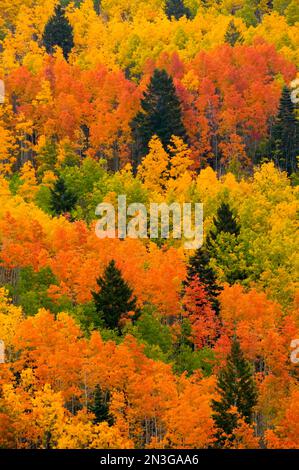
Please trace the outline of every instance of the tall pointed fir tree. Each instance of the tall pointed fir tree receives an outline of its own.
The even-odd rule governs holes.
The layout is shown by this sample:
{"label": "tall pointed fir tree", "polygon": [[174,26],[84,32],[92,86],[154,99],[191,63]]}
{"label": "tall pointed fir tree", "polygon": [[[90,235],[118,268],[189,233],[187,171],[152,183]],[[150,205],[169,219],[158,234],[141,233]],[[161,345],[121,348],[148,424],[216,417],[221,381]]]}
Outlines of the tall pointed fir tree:
{"label": "tall pointed fir tree", "polygon": [[133,296],[133,291],[128,284],[123,278],[120,270],[116,266],[115,261],[112,259],[105,269],[103,276],[98,278],[97,283],[99,288],[99,292],[91,292],[95,303],[96,310],[101,318],[106,328],[111,329],[116,329],[121,330],[120,323],[121,318],[125,316],[130,312],[134,312],[134,315],[131,317],[134,321],[138,315],[136,304],[137,300],[135,296]]}
{"label": "tall pointed fir tree", "polygon": [[211,259],[213,259],[222,274],[222,280],[232,284],[246,279],[247,271],[246,259],[244,256],[244,250],[241,249],[239,236],[241,228],[236,218],[228,203],[222,202],[218,209],[216,217],[213,220],[213,226],[207,236],[205,247]]}
{"label": "tall pointed fir tree", "polygon": [[43,35],[43,43],[46,49],[47,53],[52,54],[55,46],[61,47],[64,56],[66,61],[74,45],[73,33],[73,29],[65,15],[65,11],[59,3],[55,9],[54,15],[51,17],[46,26]]}
{"label": "tall pointed fir tree", "polygon": [[227,440],[231,442],[234,438],[234,431],[238,425],[238,419],[243,418],[249,425],[252,421],[253,409],[257,402],[257,391],[250,363],[245,359],[238,340],[235,336],[232,342],[230,355],[228,356],[226,366],[220,371],[217,381],[217,391],[220,397],[219,400],[212,400],[212,407],[213,412],[212,416],[217,430],[215,436],[216,440],[215,447],[222,447]]}
{"label": "tall pointed fir tree", "polygon": [[77,202],[77,196],[67,189],[63,178],[59,177],[56,181],[54,185],[53,189],[51,189],[50,202],[50,207],[53,212],[57,215],[68,213],[74,208]]}
{"label": "tall pointed fir tree", "polygon": [[135,169],[142,159],[148,152],[148,144],[150,140],[154,135],[158,136],[166,150],[173,135],[180,137],[185,141],[187,140],[186,131],[182,119],[182,113],[180,101],[176,94],[176,92],[172,77],[164,70],[155,69],[153,75],[141,101],[141,110],[136,116],[131,123],[131,127],[134,139],[134,154],[133,158],[135,166]]}
{"label": "tall pointed fir tree", "polygon": [[189,286],[193,280],[197,277],[204,288],[207,294],[207,298],[210,303],[212,308],[218,316],[220,309],[220,305],[218,297],[223,288],[218,284],[216,274],[214,270],[210,266],[210,258],[209,254],[205,248],[198,248],[193,256],[190,257],[189,262],[187,268],[187,277],[184,283],[184,287]]}
{"label": "tall pointed fir tree", "polygon": [[240,233],[240,227],[237,221],[236,217],[228,204],[224,202],[222,202],[217,211],[217,216],[213,220],[213,224],[214,228],[211,231],[208,236],[208,245],[211,240],[216,240],[218,234],[223,233],[229,233],[234,235],[238,237]]}
{"label": "tall pointed fir tree", "polygon": [[278,113],[273,127],[270,141],[271,151],[271,155],[277,166],[282,170],[286,171],[290,174],[297,171],[297,158],[299,155],[299,121],[296,115],[296,105],[292,102],[290,89],[285,86],[282,91]]}
{"label": "tall pointed fir tree", "polygon": [[106,421],[109,425],[113,425],[114,421],[113,416],[110,414],[109,409],[110,396],[109,392],[104,392],[98,384],[95,389],[93,401],[88,407],[89,411],[95,415],[94,424],[97,424]]}
{"label": "tall pointed fir tree", "polygon": [[185,6],[183,1],[181,0],[168,0],[166,1],[165,10],[166,14],[169,19],[173,17],[177,20],[184,16],[188,17],[189,19],[191,17],[191,13],[189,9]]}
{"label": "tall pointed fir tree", "polygon": [[225,42],[229,44],[233,47],[234,46],[238,43],[240,44],[243,42],[243,38],[241,33],[240,32],[237,28],[233,20],[231,20],[228,26],[224,39]]}

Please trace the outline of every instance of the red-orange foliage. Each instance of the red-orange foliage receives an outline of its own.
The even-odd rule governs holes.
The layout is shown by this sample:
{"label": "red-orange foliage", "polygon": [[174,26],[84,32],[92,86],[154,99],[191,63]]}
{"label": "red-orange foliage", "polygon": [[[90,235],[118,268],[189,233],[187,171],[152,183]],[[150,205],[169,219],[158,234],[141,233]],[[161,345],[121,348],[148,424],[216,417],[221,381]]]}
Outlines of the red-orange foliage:
{"label": "red-orange foliage", "polygon": [[[185,64],[179,60],[177,53],[170,56],[164,54],[158,62],[158,66],[166,68],[174,77],[178,93],[182,101],[183,106],[185,126],[192,142],[193,155],[197,160],[197,165],[212,157],[212,151],[217,158],[227,160],[227,149],[239,156],[242,143],[247,148],[254,148],[255,144],[266,135],[270,118],[276,115],[282,86],[275,79],[280,73],[288,83],[296,75],[295,66],[286,60],[283,56],[276,52],[275,47],[262,41],[257,41],[253,46],[238,45],[233,48],[223,44],[212,51],[201,51],[194,59]],[[241,139],[232,139],[231,135],[238,135]],[[245,155],[242,151],[240,161],[244,161]],[[222,152],[217,148],[222,142]],[[148,68],[151,74],[154,65]]]}
{"label": "red-orange foliage", "polygon": [[219,332],[220,326],[219,320],[210,303],[208,300],[204,287],[200,283],[198,277],[195,277],[187,287],[186,287],[183,299],[183,316],[187,317],[190,322],[192,334],[191,337],[192,341],[198,349],[206,346],[212,346]]}
{"label": "red-orange foliage", "polygon": [[92,226],[89,230],[83,221],[71,223],[62,218],[56,220],[43,216],[42,221],[37,220],[39,214],[35,216],[18,212],[14,216],[8,212],[0,222],[0,230],[2,234],[2,260],[6,266],[15,267],[33,266],[36,271],[48,265],[59,280],[59,285],[51,287],[49,292],[53,298],[65,295],[75,302],[82,303],[91,300],[91,291],[96,289],[96,280],[113,257],[123,273],[125,279],[134,287],[134,291],[140,303],[150,302],[157,306],[163,315],[177,315],[179,311],[179,294],[181,282],[185,275],[185,268],[183,256],[175,249],[161,250],[153,243],[146,247],[140,240],[128,239],[122,241],[118,239],[97,239]]}

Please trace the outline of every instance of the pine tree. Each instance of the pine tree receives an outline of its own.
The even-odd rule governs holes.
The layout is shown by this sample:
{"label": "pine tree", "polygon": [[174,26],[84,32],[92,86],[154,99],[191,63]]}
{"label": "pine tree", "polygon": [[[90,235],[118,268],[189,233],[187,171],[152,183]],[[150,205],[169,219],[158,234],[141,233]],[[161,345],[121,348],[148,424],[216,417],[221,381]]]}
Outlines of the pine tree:
{"label": "pine tree", "polygon": [[75,206],[77,202],[77,197],[70,191],[66,187],[63,178],[59,177],[56,181],[53,189],[51,189],[51,194],[50,207],[53,212],[58,215],[64,214],[70,212]]}
{"label": "pine tree", "polygon": [[122,317],[131,312],[135,312],[133,319],[134,321],[137,317],[138,313],[136,310],[136,298],[133,294],[133,290],[129,286],[122,276],[121,271],[117,268],[114,260],[111,260],[104,272],[103,276],[98,279],[97,283],[99,287],[99,292],[92,292],[97,312],[101,317],[105,326],[109,329],[120,329],[119,323]]}
{"label": "pine tree", "polygon": [[95,389],[93,403],[88,407],[90,412],[91,412],[95,415],[94,424],[97,424],[106,421],[109,425],[113,425],[114,421],[109,411],[109,406],[110,396],[109,392],[104,393],[101,387],[98,385]]}
{"label": "pine tree", "polygon": [[65,15],[64,10],[59,3],[55,9],[54,15],[50,19],[47,24],[44,31],[43,38],[43,43],[46,49],[47,53],[52,54],[55,46],[61,47],[66,61],[71,51],[74,46],[73,33],[73,29]]}
{"label": "pine tree", "polygon": [[227,233],[234,234],[237,238],[240,233],[240,227],[228,203],[222,202],[217,211],[217,216],[213,220],[213,224],[214,228],[209,234],[207,238],[207,244],[208,248],[211,244],[211,240],[215,241],[220,233]]}
{"label": "pine tree", "polygon": [[210,257],[214,259],[218,268],[222,271],[223,278],[222,280],[227,282],[230,284],[244,280],[247,276],[246,260],[244,258],[244,251],[241,246],[239,238],[240,232],[240,226],[229,204],[222,202],[213,221],[213,226],[206,238],[206,249]]}
{"label": "pine tree", "polygon": [[272,131],[272,135],[270,143],[272,157],[278,166],[283,170],[289,173],[296,172],[297,166],[296,158],[299,154],[299,122],[296,116],[296,107],[291,98],[291,93],[289,88],[285,86],[283,89],[278,112],[274,126]]}
{"label": "pine tree", "polygon": [[225,36],[224,41],[229,44],[233,47],[236,43],[240,43],[239,44],[243,42],[243,38],[241,33],[240,32],[237,28],[233,20],[231,20],[228,26]]}
{"label": "pine tree", "polygon": [[191,18],[191,13],[189,9],[185,6],[182,0],[168,0],[166,1],[165,10],[166,14],[169,19],[173,17],[177,20],[181,18],[182,16],[186,16],[187,18]]}
{"label": "pine tree", "polygon": [[207,294],[207,298],[216,314],[218,315],[220,311],[220,304],[218,298],[220,293],[223,288],[217,283],[217,279],[215,271],[210,267],[210,257],[208,252],[203,248],[199,248],[191,258],[190,256],[189,262],[187,268],[187,278],[184,284],[185,287],[189,286],[196,277],[197,276],[200,282],[203,286]]}
{"label": "pine tree", "polygon": [[222,447],[226,440],[233,440],[234,436],[233,434],[238,422],[238,418],[243,418],[249,425],[252,421],[252,413],[257,401],[257,393],[256,386],[250,364],[245,359],[238,340],[234,337],[232,343],[230,355],[228,357],[226,367],[219,372],[217,383],[217,391],[220,396],[220,401],[212,400],[213,417],[217,430],[215,435],[216,441],[216,446]]}
{"label": "pine tree", "polygon": [[131,127],[135,142],[135,154],[134,156],[135,164],[139,164],[141,160],[148,152],[148,143],[154,135],[157,135],[161,141],[166,152],[173,135],[180,137],[186,142],[186,131],[182,121],[182,113],[180,101],[178,99],[172,77],[169,76],[165,70],[156,69],[153,75],[141,101],[141,110],[131,123]]}

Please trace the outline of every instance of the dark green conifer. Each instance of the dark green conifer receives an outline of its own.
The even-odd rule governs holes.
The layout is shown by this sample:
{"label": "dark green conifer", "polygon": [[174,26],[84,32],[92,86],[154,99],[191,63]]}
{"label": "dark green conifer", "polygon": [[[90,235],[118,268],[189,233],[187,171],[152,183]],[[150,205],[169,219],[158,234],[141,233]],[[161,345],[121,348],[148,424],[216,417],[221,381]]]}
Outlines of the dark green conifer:
{"label": "dark green conifer", "polygon": [[181,18],[182,16],[186,16],[187,18],[191,18],[191,13],[189,9],[185,6],[183,1],[181,0],[166,0],[165,11],[169,19],[174,18],[177,20]]}
{"label": "dark green conifer", "polygon": [[225,42],[229,44],[233,47],[234,46],[238,43],[240,44],[243,42],[243,38],[241,33],[240,32],[237,28],[233,20],[231,20],[229,24],[224,38]]}
{"label": "dark green conifer", "polygon": [[[212,400],[213,418],[217,429],[216,436],[216,446],[222,447],[226,440],[233,440],[234,436],[234,431],[237,426],[238,417],[243,418],[249,425],[252,421],[253,409],[257,401],[257,392],[252,369],[250,365],[245,359],[238,340],[235,336],[232,342],[231,351],[225,367],[219,372],[217,383],[217,391],[220,396],[219,400]],[[232,407],[236,408],[236,412],[232,412]]]}
{"label": "dark green conifer", "polygon": [[133,320],[137,318],[138,313],[136,309],[136,298],[133,294],[133,291],[128,284],[123,278],[120,270],[116,266],[115,261],[111,260],[104,272],[103,276],[98,279],[97,282],[99,288],[99,292],[91,292],[95,303],[96,309],[104,324],[109,329],[120,329],[119,322],[121,318],[130,312],[135,312]]}
{"label": "dark green conifer", "polygon": [[94,423],[97,424],[106,421],[111,426],[115,422],[109,411],[109,406],[110,396],[109,392],[104,392],[98,384],[95,389],[93,403],[89,407],[89,411],[95,415]]}
{"label": "dark green conifer", "polygon": [[234,234],[237,238],[240,233],[240,226],[237,221],[236,217],[228,204],[224,202],[222,202],[217,211],[217,216],[213,220],[213,228],[210,232],[207,238],[207,244],[208,248],[211,244],[211,241],[215,241],[218,235],[222,233],[227,233]]}
{"label": "dark green conifer", "polygon": [[59,177],[56,181],[54,185],[53,189],[51,189],[51,194],[50,207],[53,212],[57,215],[68,213],[74,208],[77,202],[77,197],[71,191],[67,189],[63,178]]}
{"label": "dark green conifer", "polygon": [[168,75],[165,70],[156,69],[153,75],[141,101],[141,106],[142,110],[139,112],[131,123],[132,130],[135,143],[135,152],[134,159],[136,164],[140,163],[143,156],[145,156],[148,150],[148,143],[153,136],[157,135],[166,149],[170,142],[172,135],[180,137],[186,141],[186,131],[182,121],[182,113],[180,101],[178,99],[172,77]]}
{"label": "dark green conifer", "polygon": [[55,9],[54,15],[50,19],[47,24],[44,31],[43,38],[43,43],[46,49],[47,53],[52,54],[55,46],[61,47],[64,56],[67,61],[69,55],[71,51],[74,46],[73,33],[73,29],[65,15],[64,10],[60,4],[58,4]]}
{"label": "dark green conifer", "polygon": [[282,92],[278,113],[274,124],[270,143],[271,149],[271,156],[281,170],[287,171],[290,174],[297,171],[297,157],[299,154],[299,122],[296,116],[296,105],[292,102],[290,89],[285,86]]}

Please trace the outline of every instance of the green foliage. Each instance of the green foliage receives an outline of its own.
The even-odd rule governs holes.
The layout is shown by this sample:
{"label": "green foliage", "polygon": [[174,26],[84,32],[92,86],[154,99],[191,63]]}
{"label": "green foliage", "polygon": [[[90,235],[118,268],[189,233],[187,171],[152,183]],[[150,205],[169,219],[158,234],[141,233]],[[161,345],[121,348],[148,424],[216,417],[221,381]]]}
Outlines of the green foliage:
{"label": "green foliage", "polygon": [[156,315],[159,315],[152,310],[154,309],[146,306],[136,323],[134,330],[134,336],[142,342],[150,345],[154,345],[159,347],[163,353],[167,353],[171,350],[172,340],[170,331],[168,326],[161,323],[161,319]]}
{"label": "green foliage", "polygon": [[244,3],[241,9],[240,9],[236,12],[236,16],[238,16],[242,18],[248,27],[249,26],[257,26],[257,24],[261,22],[263,12],[259,7],[260,0],[244,0]]}
{"label": "green foliage", "polygon": [[57,279],[49,267],[42,268],[39,272],[35,272],[32,267],[27,267],[22,269],[21,268],[19,280],[16,287],[11,289],[12,293],[16,296],[19,305],[21,305],[26,315],[34,315],[38,312],[39,308],[43,308],[51,310],[53,312],[59,311],[59,305],[56,305],[50,298],[47,291],[51,285],[57,285]]}
{"label": "green foliage", "polygon": [[108,192],[107,182],[109,178],[109,175],[105,169],[105,161],[101,160],[98,162],[90,158],[85,158],[80,166],[68,167],[62,169],[60,174],[64,181],[67,189],[69,191],[76,197],[76,205],[74,214],[78,218],[83,218],[89,221],[95,219],[95,209],[98,204],[102,202],[103,198]]}
{"label": "green foliage", "polygon": [[184,318],[181,322],[181,334],[178,342],[173,345],[171,358],[173,365],[173,369],[177,374],[181,374],[185,372],[189,375],[193,374],[197,370],[201,370],[204,376],[208,376],[212,374],[215,362],[215,358],[212,349],[205,347],[201,349],[194,350],[194,344],[190,341],[191,333],[191,325],[188,319]]}
{"label": "green foliage", "polygon": [[105,326],[109,329],[116,329],[121,330],[120,323],[119,323],[121,319],[130,313],[134,312],[133,319],[136,319],[137,315],[136,298],[133,294],[133,291],[122,277],[121,271],[117,268],[114,260],[111,260],[106,268],[102,277],[98,278],[97,283],[99,288],[99,292],[92,292],[93,297],[98,315],[103,321]]}
{"label": "green foliage", "polygon": [[51,170],[53,171],[57,162],[57,153],[58,155],[57,143],[52,139],[47,139],[45,143],[41,148],[38,153],[37,157],[37,162],[39,163],[38,170],[38,175],[41,176],[45,173],[45,171]]}
{"label": "green foliage", "polygon": [[292,0],[289,4],[285,11],[286,17],[288,24],[292,26],[296,24],[296,22],[299,22],[299,10],[298,1],[296,0]]}
{"label": "green foliage", "polygon": [[85,332],[88,337],[93,330],[99,330],[104,329],[104,322],[98,314],[94,302],[93,301],[82,304],[78,304],[72,309],[70,313],[80,325],[81,329]]}
{"label": "green foliage", "polygon": [[89,405],[88,410],[95,415],[94,424],[97,424],[106,421],[110,426],[114,424],[113,416],[109,412],[109,407],[110,395],[108,391],[103,391],[100,386],[97,386],[94,393],[93,398],[93,403]]}
{"label": "green foliage", "polygon": [[215,271],[221,282],[227,282],[232,285],[236,282],[245,281],[248,275],[247,257],[248,247],[232,234],[226,232],[222,232],[217,236],[216,240],[211,242],[209,245],[209,250],[211,258],[211,266]]}
{"label": "green foliage", "polygon": [[273,0],[273,9],[277,11],[279,14],[283,15],[286,9],[287,9],[291,2],[291,0]]}
{"label": "green foliage", "polygon": [[175,354],[173,368],[176,374],[181,374],[185,372],[189,375],[193,373],[197,370],[201,370],[204,376],[211,376],[215,362],[214,354],[212,350],[206,347],[200,350],[194,351],[191,347],[186,344],[181,344],[179,348]]}
{"label": "green foliage", "polygon": [[[213,220],[214,229],[209,233],[208,240],[213,240],[216,240],[217,236],[221,233],[229,233],[234,235],[237,237],[240,233],[240,227],[228,203],[222,202],[217,211],[217,216]],[[210,242],[208,241],[208,246]]]}
{"label": "green foliage", "polygon": [[169,19],[174,18],[177,20],[181,18],[182,16],[186,16],[188,19],[191,15],[191,13],[189,9],[185,6],[183,1],[181,0],[166,0],[165,11]]}
{"label": "green foliage", "polygon": [[76,195],[66,188],[64,180],[60,177],[55,181],[54,188],[50,190],[51,194],[51,199],[50,206],[51,210],[54,214],[59,215],[71,212],[74,208],[76,204],[77,200]]}
{"label": "green foliage", "polygon": [[[242,417],[248,424],[252,422],[252,413],[257,401],[257,392],[251,367],[244,357],[238,341],[234,336],[232,343],[230,355],[228,356],[225,368],[221,370],[218,376],[217,389],[221,399],[212,401],[212,408],[214,412],[213,417],[217,430],[215,437],[217,438],[216,446],[222,447],[226,439],[233,439],[233,434],[234,430],[237,426],[238,417]],[[236,411],[232,411],[232,407],[236,407]]]}
{"label": "green foliage", "polygon": [[186,8],[188,8],[189,11],[192,18],[194,18],[196,15],[201,4],[201,0],[184,0],[184,2],[183,2]]}
{"label": "green foliage", "polygon": [[243,42],[242,34],[240,32],[237,28],[233,20],[229,23],[224,40],[226,40],[224,41],[232,46],[235,46],[238,42],[239,44]]}
{"label": "green foliage", "polygon": [[211,260],[210,264],[215,270],[220,280],[232,284],[239,281],[245,280],[247,276],[246,262],[244,250],[244,246],[240,245],[239,237],[241,228],[236,217],[230,207],[229,204],[222,202],[217,211],[217,215],[213,220],[213,227],[207,236],[206,245],[207,252]]}
{"label": "green foliage", "polygon": [[169,76],[165,70],[155,69],[154,73],[141,101],[141,105],[142,111],[139,112],[132,122],[131,125],[135,142],[135,159],[138,164],[148,151],[148,143],[153,136],[157,135],[166,149],[170,142],[172,135],[178,136],[186,140],[186,132],[182,120],[182,113],[180,101],[178,99],[172,77]]}
{"label": "green foliage", "polygon": [[15,195],[22,184],[19,173],[15,173],[10,177],[9,182],[9,188],[11,192],[11,193]]}
{"label": "green foliage", "polygon": [[74,150],[72,146],[69,142],[65,142],[62,147],[63,152],[64,156],[63,160],[60,164],[60,165],[62,169],[68,167],[76,167],[80,164],[82,159],[81,158],[80,154]]}
{"label": "green foliage", "polygon": [[296,105],[292,102],[290,90],[286,85],[283,89],[278,112],[272,132],[272,137],[270,142],[271,146],[271,151],[272,157],[278,167],[290,174],[297,170],[297,157],[299,154],[299,122],[296,115]]}
{"label": "green foliage", "polygon": [[100,14],[101,10],[101,0],[93,0],[94,9],[98,16]]}
{"label": "green foliage", "polygon": [[84,219],[89,222],[95,219],[95,209],[109,193],[114,196],[109,200],[112,204],[117,202],[117,196],[126,194],[127,204],[138,202],[146,204],[148,201],[148,195],[140,180],[134,177],[131,171],[124,170],[116,173],[109,173],[106,168],[106,160],[96,161],[90,158],[85,158],[80,166],[66,167],[60,171],[60,177],[64,180],[67,190],[71,192],[77,199],[75,208],[72,212],[73,217],[80,219]]}
{"label": "green foliage", "polygon": [[38,190],[35,196],[35,202],[37,206],[47,213],[50,214],[52,213],[51,206],[51,192],[50,188],[46,186],[40,185]]}

